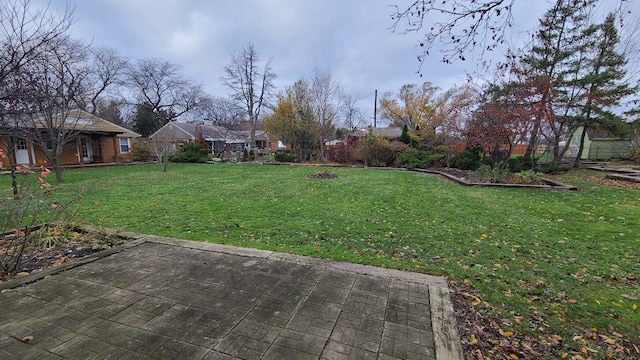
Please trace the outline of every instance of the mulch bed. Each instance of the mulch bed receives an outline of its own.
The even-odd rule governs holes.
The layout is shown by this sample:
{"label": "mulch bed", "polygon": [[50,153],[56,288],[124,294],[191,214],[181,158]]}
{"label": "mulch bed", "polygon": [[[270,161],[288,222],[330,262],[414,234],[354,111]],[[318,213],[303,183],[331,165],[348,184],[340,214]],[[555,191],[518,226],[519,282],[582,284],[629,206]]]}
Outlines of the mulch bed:
{"label": "mulch bed", "polygon": [[[0,281],[4,281],[35,273],[51,267],[63,264],[92,254],[102,250],[94,248],[81,243],[72,243],[64,245],[49,247],[37,247],[29,249],[23,254],[17,271],[12,275],[5,274],[0,271]],[[0,249],[3,247],[0,243]]]}
{"label": "mulch bed", "polygon": [[332,179],[340,177],[336,174],[327,172],[328,171],[324,171],[309,175],[308,174],[307,178],[314,179]]}

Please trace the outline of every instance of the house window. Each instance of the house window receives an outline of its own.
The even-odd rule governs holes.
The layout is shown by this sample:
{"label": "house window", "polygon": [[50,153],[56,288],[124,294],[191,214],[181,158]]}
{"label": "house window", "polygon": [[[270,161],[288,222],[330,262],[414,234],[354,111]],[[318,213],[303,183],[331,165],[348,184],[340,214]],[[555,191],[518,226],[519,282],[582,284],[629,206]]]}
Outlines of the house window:
{"label": "house window", "polygon": [[123,154],[128,154],[130,151],[130,139],[128,138],[119,138],[120,148],[120,153]]}
{"label": "house window", "polygon": [[17,139],[15,147],[16,147],[16,150],[28,150],[26,140],[24,139],[18,138],[20,139]]}

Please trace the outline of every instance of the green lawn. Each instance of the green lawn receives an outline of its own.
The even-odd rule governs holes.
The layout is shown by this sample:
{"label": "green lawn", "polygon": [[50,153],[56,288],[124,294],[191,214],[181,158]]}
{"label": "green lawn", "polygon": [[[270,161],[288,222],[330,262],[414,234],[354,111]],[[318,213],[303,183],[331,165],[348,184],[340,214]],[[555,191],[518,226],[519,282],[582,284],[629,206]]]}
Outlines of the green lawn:
{"label": "green lawn", "polygon": [[[398,171],[290,166],[237,165],[194,165],[170,164],[169,173],[160,173],[158,165],[151,165],[70,170],[65,173],[65,184],[54,185],[54,197],[70,197],[80,191],[83,196],[77,220],[94,225],[179,238],[274,250],[447,276],[455,282],[470,284],[480,296],[481,301],[489,303],[502,328],[537,335],[544,333],[563,335],[566,348],[579,349],[581,345],[572,341],[573,336],[593,327],[610,334],[614,331],[640,342],[640,302],[640,191],[597,184],[575,178],[572,184],[582,187],[580,191],[548,191],[467,187],[459,186],[432,175]],[[328,180],[310,180],[306,176],[323,170],[339,174],[340,178]],[[9,177],[1,176],[0,187],[8,188]]]}

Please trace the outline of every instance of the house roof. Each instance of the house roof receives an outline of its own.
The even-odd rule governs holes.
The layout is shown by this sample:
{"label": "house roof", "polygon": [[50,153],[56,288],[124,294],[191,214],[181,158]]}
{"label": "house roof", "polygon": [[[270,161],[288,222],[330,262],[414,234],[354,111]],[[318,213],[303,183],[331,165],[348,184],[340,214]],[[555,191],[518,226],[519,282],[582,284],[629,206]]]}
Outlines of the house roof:
{"label": "house roof", "polygon": [[356,130],[349,134],[349,136],[356,137],[363,137],[371,133],[390,139],[398,139],[402,134],[402,127],[390,127],[380,128],[376,127],[376,128],[369,127],[364,129]]}
{"label": "house roof", "polygon": [[[140,137],[141,135],[135,132],[110,122],[106,120],[82,110],[75,109],[68,112],[66,116],[55,115],[52,121],[66,122],[69,126],[71,130],[87,133],[108,133],[117,134],[116,137],[131,138]],[[36,122],[34,127],[43,128],[46,126],[43,122]]]}
{"label": "house roof", "polygon": [[[188,123],[172,121],[163,126],[163,127],[150,136],[150,138],[156,137],[160,134],[169,139],[184,139],[195,140],[196,136],[196,127],[200,128],[202,139],[209,141],[223,141],[229,143],[243,143],[250,138],[250,131],[233,131],[221,126],[209,125],[199,125],[192,123]],[[264,131],[256,130],[256,140],[269,140],[271,135]]]}
{"label": "house roof", "polygon": [[587,129],[587,134],[590,140],[625,140],[623,137],[615,135],[611,132],[609,130],[603,129]]}

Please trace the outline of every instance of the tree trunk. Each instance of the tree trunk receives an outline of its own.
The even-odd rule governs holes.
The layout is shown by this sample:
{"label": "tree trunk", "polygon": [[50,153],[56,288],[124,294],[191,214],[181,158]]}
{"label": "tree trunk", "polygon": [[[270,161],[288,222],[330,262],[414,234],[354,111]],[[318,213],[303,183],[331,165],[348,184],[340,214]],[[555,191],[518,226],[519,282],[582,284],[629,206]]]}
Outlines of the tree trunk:
{"label": "tree trunk", "polygon": [[64,178],[62,166],[56,163],[53,166],[57,182],[60,183],[64,182]]}
{"label": "tree trunk", "polygon": [[586,126],[583,126],[583,129],[581,134],[579,146],[578,150],[573,166],[575,168],[579,168],[581,165],[581,160],[582,154],[584,150],[584,143],[586,136],[587,130]]}

